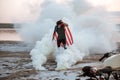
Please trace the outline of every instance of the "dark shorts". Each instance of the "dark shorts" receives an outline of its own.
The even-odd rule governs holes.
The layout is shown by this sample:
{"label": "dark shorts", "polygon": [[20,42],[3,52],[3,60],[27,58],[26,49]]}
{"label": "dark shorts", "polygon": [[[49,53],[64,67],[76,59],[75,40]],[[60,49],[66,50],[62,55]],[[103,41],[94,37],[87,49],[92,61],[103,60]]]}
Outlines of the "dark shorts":
{"label": "dark shorts", "polygon": [[57,41],[57,45],[59,48],[61,43],[63,43],[61,44],[66,45],[66,39],[58,39]]}

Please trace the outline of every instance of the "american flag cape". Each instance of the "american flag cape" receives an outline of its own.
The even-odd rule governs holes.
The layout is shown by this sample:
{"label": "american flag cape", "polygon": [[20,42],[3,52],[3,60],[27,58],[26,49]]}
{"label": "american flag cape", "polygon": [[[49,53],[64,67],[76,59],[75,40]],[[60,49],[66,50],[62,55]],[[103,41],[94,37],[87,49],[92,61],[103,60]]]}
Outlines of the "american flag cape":
{"label": "american flag cape", "polygon": [[[72,34],[69,28],[70,27],[65,27],[65,31],[66,41],[66,45],[69,46],[73,44],[73,39]],[[53,37],[55,41],[57,41],[58,35],[56,31],[54,34],[53,32]],[[63,44],[60,45],[63,47]]]}

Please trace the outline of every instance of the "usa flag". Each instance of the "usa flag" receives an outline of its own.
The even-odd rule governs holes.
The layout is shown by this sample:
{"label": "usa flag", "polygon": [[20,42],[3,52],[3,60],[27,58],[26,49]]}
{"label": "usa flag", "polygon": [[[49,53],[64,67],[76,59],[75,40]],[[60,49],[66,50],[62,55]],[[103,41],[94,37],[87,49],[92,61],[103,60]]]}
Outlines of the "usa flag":
{"label": "usa flag", "polygon": [[[66,42],[66,45],[69,46],[73,44],[73,39],[72,34],[68,26],[63,28],[65,29]],[[53,36],[55,41],[57,41],[58,35],[56,31],[55,34]],[[63,44],[61,43],[62,48],[63,46]]]}

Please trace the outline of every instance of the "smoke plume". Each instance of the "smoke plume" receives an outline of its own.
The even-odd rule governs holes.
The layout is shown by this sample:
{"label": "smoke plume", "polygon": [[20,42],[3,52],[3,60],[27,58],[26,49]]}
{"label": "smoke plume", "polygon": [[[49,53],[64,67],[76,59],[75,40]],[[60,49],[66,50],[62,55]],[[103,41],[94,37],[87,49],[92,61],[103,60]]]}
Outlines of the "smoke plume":
{"label": "smoke plume", "polygon": [[[36,42],[36,44],[34,48],[32,49],[30,53],[32,61],[34,67],[39,70],[43,70],[45,69],[42,65],[47,61],[47,57],[52,54],[54,57],[57,63],[57,67],[56,70],[64,69],[69,68],[78,61],[82,60],[84,57],[90,54],[99,53],[99,54],[111,51],[117,48],[116,41],[114,38],[119,36],[115,26],[114,22],[111,21],[111,16],[104,7],[94,7],[84,0],[64,0],[60,1],[56,0],[44,0],[41,5],[41,8],[40,6],[41,11],[38,10],[40,13],[38,20],[34,22],[32,22],[21,24],[21,27],[19,31],[18,31],[21,35],[25,41]],[[56,42],[54,41],[52,41],[52,34],[57,20],[59,20],[61,19],[68,24],[71,30],[73,36],[74,42],[74,44],[66,49],[65,51],[63,48],[59,48],[59,50],[56,46]],[[30,10],[33,11],[35,10]]]}

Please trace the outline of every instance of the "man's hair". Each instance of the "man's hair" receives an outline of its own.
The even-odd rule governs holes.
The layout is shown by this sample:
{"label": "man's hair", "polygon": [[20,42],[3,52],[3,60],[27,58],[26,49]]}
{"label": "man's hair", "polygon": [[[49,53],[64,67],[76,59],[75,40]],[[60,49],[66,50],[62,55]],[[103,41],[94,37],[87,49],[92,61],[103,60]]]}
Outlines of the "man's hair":
{"label": "man's hair", "polygon": [[64,23],[62,22],[64,21],[60,20],[55,23],[58,25]]}

